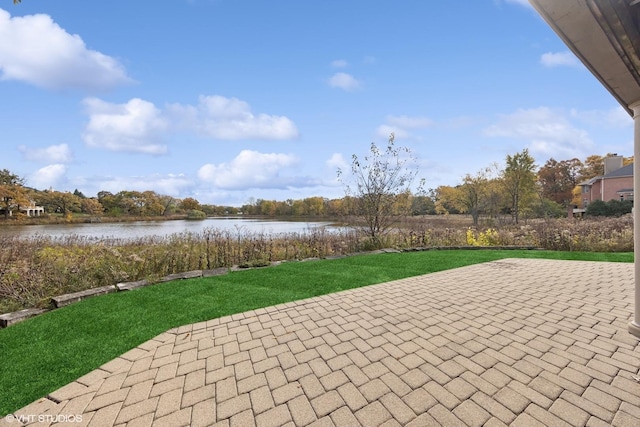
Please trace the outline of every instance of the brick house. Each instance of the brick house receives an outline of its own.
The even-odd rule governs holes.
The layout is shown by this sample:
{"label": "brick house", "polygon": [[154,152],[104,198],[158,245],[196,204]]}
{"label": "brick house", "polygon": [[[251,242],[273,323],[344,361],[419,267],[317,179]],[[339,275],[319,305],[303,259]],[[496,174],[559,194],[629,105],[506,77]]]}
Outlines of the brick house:
{"label": "brick house", "polygon": [[620,156],[613,156],[605,159],[605,173],[578,184],[581,188],[582,209],[586,209],[589,204],[596,200],[601,200],[606,202],[612,200],[633,200],[633,164],[623,166],[623,158]]}

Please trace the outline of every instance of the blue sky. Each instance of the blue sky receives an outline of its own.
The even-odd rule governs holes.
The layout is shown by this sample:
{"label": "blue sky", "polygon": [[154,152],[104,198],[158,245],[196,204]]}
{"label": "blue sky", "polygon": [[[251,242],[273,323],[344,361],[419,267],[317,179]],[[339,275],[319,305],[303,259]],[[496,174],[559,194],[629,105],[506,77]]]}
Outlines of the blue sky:
{"label": "blue sky", "polygon": [[396,144],[410,148],[418,159],[427,188],[457,184],[466,173],[473,173],[527,147],[540,166],[550,157],[561,160],[611,152],[633,155],[632,119],[565,46],[525,0],[400,1],[380,0],[209,0],[133,1],[27,0],[16,6],[5,0],[0,5],[0,166],[24,177],[30,187],[80,192],[93,197],[98,191],[151,190],[179,198],[194,197],[204,204],[242,205],[252,198],[287,200],[313,196],[342,197],[345,191],[336,179],[337,167],[347,168],[352,154],[365,155],[371,142],[385,144],[390,132],[395,132]]}

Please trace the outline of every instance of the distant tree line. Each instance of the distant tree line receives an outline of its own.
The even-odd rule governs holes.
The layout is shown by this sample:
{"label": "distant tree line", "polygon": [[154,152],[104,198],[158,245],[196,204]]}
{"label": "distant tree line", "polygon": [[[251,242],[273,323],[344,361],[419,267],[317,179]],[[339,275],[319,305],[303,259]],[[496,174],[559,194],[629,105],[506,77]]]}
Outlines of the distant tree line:
{"label": "distant tree line", "polygon": [[87,197],[77,189],[73,192],[52,190],[40,190],[24,186],[24,179],[6,169],[0,171],[0,212],[5,219],[12,217],[18,219],[25,215],[23,209],[32,205],[42,206],[47,214],[57,214],[63,216],[70,217],[74,214],[83,214],[94,217],[108,216],[113,217],[129,216],[140,217],[165,217],[173,215],[187,215],[192,211],[199,211],[207,215],[235,215],[241,211],[236,207],[201,204],[194,198],[180,199],[150,191],[121,191],[115,194],[107,191],[100,191],[96,197]]}
{"label": "distant tree line", "polygon": [[[366,192],[362,189],[338,199],[311,197],[296,200],[290,199],[282,201],[252,198],[240,207],[203,204],[191,197],[181,199],[151,191],[122,191],[115,193],[100,191],[96,197],[87,197],[81,191],[67,192],[52,190],[39,190],[25,186],[25,179],[6,169],[0,170],[0,218],[21,217],[21,208],[34,204],[45,207],[46,213],[67,216],[82,214],[95,217],[104,216],[165,217],[173,215],[185,215],[196,211],[212,216],[245,214],[265,216],[332,217],[362,214],[363,203],[384,200],[386,213],[391,216],[406,215],[469,214],[476,225],[482,217],[518,222],[524,218],[564,216],[572,205],[581,203],[578,183],[604,173],[604,156],[592,155],[582,161],[576,158],[558,161],[552,158],[538,169],[533,158],[526,149],[521,152],[506,156],[503,167],[496,164],[483,168],[474,174],[466,174],[458,185],[436,187],[425,192],[413,191],[408,187],[396,192],[388,192],[376,200],[372,196],[387,191],[382,187]],[[593,215],[617,215],[630,209],[627,203],[622,206],[593,202],[586,214]],[[378,160],[379,164],[367,172],[381,173],[381,166],[390,159]],[[376,181],[367,176],[367,185],[382,185],[383,181]],[[633,158],[624,158],[625,165],[632,162]],[[397,173],[402,172],[401,165],[396,165]],[[363,164],[356,158],[356,168]],[[195,218],[201,214],[192,213]],[[378,156],[385,155],[380,150]]]}

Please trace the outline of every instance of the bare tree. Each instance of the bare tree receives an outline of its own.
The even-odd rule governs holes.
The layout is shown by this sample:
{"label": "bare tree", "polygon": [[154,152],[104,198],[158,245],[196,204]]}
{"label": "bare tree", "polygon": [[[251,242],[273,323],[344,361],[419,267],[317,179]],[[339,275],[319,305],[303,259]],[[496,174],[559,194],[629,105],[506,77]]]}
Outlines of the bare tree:
{"label": "bare tree", "polygon": [[[354,200],[354,214],[362,220],[367,233],[375,244],[379,243],[379,237],[388,231],[402,217],[410,214],[411,204],[411,188],[418,171],[416,159],[408,148],[395,146],[393,132],[389,137],[386,149],[382,150],[377,147],[375,143],[371,143],[370,153],[361,160],[355,153],[352,157],[351,171],[354,182],[345,181],[342,170],[338,169],[338,178],[345,187],[346,195]],[[422,192],[423,182],[421,181],[417,191]]]}

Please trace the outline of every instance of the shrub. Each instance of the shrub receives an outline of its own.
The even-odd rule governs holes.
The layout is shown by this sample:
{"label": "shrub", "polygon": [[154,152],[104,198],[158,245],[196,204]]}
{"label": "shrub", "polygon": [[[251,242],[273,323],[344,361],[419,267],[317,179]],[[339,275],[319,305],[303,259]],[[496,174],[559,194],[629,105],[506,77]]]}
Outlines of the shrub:
{"label": "shrub", "polygon": [[466,235],[467,244],[473,246],[496,246],[500,244],[500,239],[497,230],[490,228],[483,232],[478,232],[476,238],[476,234],[471,228],[467,230]]}
{"label": "shrub", "polygon": [[618,217],[632,212],[633,202],[629,200],[618,201],[614,199],[607,202],[599,200],[594,201],[589,204],[586,210],[586,215],[591,216],[605,216],[609,217],[614,216]]}
{"label": "shrub", "polygon": [[534,216],[538,218],[543,218],[547,217],[554,218],[561,218],[567,215],[567,209],[560,204],[551,200],[544,199],[540,205],[537,205],[533,211]]}
{"label": "shrub", "polygon": [[204,211],[193,209],[189,211],[187,215],[187,219],[192,220],[199,220],[206,219],[207,215]]}
{"label": "shrub", "polygon": [[604,201],[600,200],[595,200],[588,205],[585,214],[591,216],[608,216],[608,209],[607,205]]}

